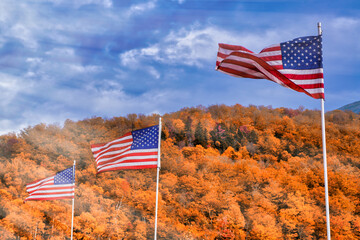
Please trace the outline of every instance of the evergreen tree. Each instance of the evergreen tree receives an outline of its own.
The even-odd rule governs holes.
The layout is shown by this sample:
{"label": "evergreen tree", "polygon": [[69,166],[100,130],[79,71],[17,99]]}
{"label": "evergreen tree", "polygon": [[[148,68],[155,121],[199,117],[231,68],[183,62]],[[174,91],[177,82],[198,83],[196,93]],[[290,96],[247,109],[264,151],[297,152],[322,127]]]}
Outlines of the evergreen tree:
{"label": "evergreen tree", "polygon": [[206,128],[203,128],[201,122],[199,121],[195,130],[195,134],[194,145],[200,145],[204,147],[207,147],[208,139],[207,135],[207,131]]}

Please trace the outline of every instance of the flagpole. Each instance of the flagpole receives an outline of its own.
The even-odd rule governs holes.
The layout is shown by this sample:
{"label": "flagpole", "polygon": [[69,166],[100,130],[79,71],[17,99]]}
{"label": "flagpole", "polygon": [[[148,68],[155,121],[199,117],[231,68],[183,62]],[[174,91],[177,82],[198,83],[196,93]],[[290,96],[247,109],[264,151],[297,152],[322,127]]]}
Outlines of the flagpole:
{"label": "flagpole", "polygon": [[161,136],[161,127],[162,129],[161,120],[161,116],[159,119],[159,127],[158,144],[158,153],[157,170],[157,176],[156,193],[156,199],[155,216],[155,223],[154,240],[158,239],[157,238],[157,224],[158,206],[158,197],[159,179],[159,175],[161,164],[160,160],[160,156]]}
{"label": "flagpole", "polygon": [[[73,227],[74,211],[74,207],[75,191],[74,193],[74,197],[72,199],[72,213],[71,228],[71,240],[73,240]],[[75,167],[76,162],[74,159],[73,170],[73,179],[75,185]],[[74,187],[74,192],[75,190],[75,186]]]}
{"label": "flagpole", "polygon": [[[322,136],[323,156],[324,173],[325,191],[325,196],[326,210],[326,214],[327,234],[327,239],[329,240],[331,239],[330,218],[329,205],[328,188],[328,184],[327,165],[326,146],[325,126],[325,114],[324,99],[321,99],[321,118],[322,132]],[[322,36],[321,22],[318,22],[318,35]]]}

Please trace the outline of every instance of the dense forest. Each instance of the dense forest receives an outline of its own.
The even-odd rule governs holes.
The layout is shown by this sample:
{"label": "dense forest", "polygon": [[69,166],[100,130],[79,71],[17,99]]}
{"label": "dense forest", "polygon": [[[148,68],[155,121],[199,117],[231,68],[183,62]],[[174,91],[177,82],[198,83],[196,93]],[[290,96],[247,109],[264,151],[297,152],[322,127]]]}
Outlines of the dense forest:
{"label": "dense forest", "polygon": [[[236,105],[232,106],[214,105],[207,107],[194,107],[163,115],[161,151],[161,161],[158,230],[158,239],[325,239],[326,229],[320,111],[315,110],[278,108]],[[58,171],[71,167],[76,159],[76,178],[74,232],[74,239],[152,239],[154,231],[156,169],[114,171],[96,174],[96,165],[90,149],[91,144],[110,141],[130,131],[158,124],[159,115],[130,115],[108,119],[96,117],[79,121],[68,120],[61,124],[31,126],[16,134],[12,133],[0,136],[0,239],[69,239],[71,223],[71,200],[37,201],[23,202],[28,195],[25,189],[27,183],[53,175]],[[326,113],[326,123],[331,231],[333,239],[360,239],[360,114],[337,110]]]}

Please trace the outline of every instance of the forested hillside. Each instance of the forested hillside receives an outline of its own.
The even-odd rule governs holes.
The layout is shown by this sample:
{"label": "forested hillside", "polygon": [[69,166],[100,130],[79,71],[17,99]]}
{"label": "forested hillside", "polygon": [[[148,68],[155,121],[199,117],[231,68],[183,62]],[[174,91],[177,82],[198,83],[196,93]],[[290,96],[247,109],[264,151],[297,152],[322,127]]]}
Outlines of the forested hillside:
{"label": "forested hillside", "polygon": [[[320,116],[320,111],[309,110],[233,105],[235,106],[215,105],[207,107],[185,108],[177,112],[164,114],[161,149],[161,162],[158,231],[158,239],[324,239],[326,235],[325,208]],[[27,183],[52,175],[71,166],[76,159],[76,179],[74,233],[74,239],[153,239],[156,180],[156,169],[116,171],[96,174],[96,167],[89,144],[111,141],[129,131],[158,124],[158,115],[147,116],[132,114],[127,116],[104,119],[97,117],[76,122],[68,120],[62,126],[41,124],[24,129],[21,133],[0,136],[0,233],[1,239],[65,239],[70,237],[71,215],[71,200],[37,201],[22,202],[27,196],[25,188]],[[329,189],[332,235],[333,239],[360,239],[360,115],[337,110],[326,114]]]}

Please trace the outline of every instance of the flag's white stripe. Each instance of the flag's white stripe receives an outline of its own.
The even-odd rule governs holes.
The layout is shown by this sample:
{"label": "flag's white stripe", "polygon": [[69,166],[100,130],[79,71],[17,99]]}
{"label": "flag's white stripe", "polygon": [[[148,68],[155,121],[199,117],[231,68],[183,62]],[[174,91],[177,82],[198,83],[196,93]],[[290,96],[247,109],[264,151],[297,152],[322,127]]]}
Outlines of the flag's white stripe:
{"label": "flag's white stripe", "polygon": [[114,168],[121,167],[139,166],[153,165],[157,166],[157,161],[152,161],[150,162],[141,162],[127,163],[123,163],[115,164],[110,166],[106,166],[102,168],[98,168],[98,171],[101,171]]}
{"label": "flag's white stripe", "polygon": [[278,71],[285,75],[288,74],[302,75],[315,74],[323,73],[323,69],[322,68],[319,68],[315,69],[302,70],[290,69],[281,69]]}
{"label": "flag's white stripe", "polygon": [[257,57],[265,57],[272,56],[276,56],[280,55],[281,57],[281,51],[280,50],[274,51],[265,52],[257,54],[251,54]]}
{"label": "flag's white stripe", "polygon": [[125,140],[132,139],[132,135],[127,136],[123,137],[122,137],[118,139],[112,140],[114,141],[109,142],[102,146],[97,147],[93,147],[92,150],[94,152],[101,150],[103,150],[107,148],[112,144],[118,142],[124,141]]}
{"label": "flag's white stripe", "polygon": [[74,193],[69,193],[65,194],[56,194],[40,195],[31,195],[27,198],[24,200],[28,200],[40,198],[43,199],[48,198],[63,197],[73,197],[74,195]]}
{"label": "flag's white stripe", "polygon": [[311,94],[320,93],[324,93],[324,88],[314,88],[312,89],[303,89],[306,91]]}
{"label": "flag's white stripe", "polygon": [[301,80],[290,80],[293,82],[298,85],[308,85],[313,84],[324,83],[324,79],[323,78],[319,78],[317,79]]}
{"label": "flag's white stripe", "polygon": [[234,52],[238,52],[250,54],[255,54],[247,51],[241,50],[233,50],[222,48],[221,49],[220,47],[219,52],[226,55],[229,55]]}
{"label": "flag's white stripe", "polygon": [[225,58],[222,58],[218,56],[217,58],[217,62],[221,63]]}
{"label": "flag's white stripe", "polygon": [[269,65],[274,66],[275,65],[276,66],[281,65],[282,67],[282,60],[277,60],[275,61],[266,61]]}
{"label": "flag's white stripe", "polygon": [[[110,155],[119,154],[116,156],[120,156],[128,152],[128,150],[132,147],[130,146],[127,147],[121,150],[117,150],[108,152],[103,154],[96,157],[95,156],[95,160],[98,161],[99,158],[103,159],[107,159],[110,157],[106,157]],[[100,159],[99,161],[101,161]]]}

